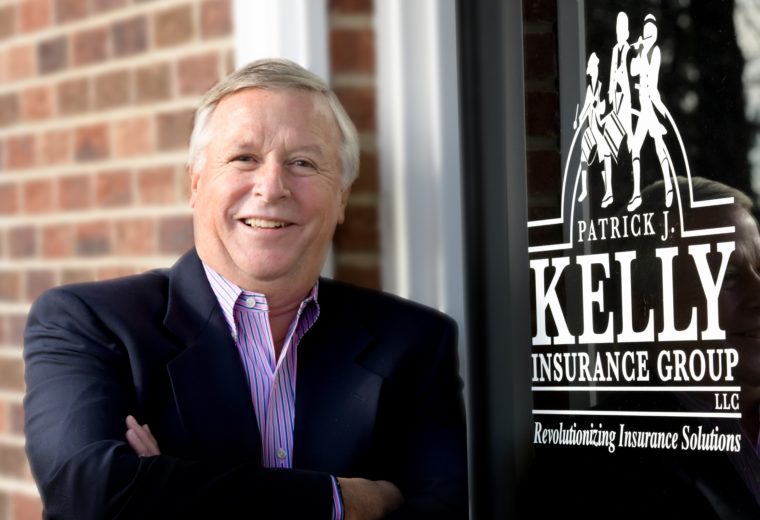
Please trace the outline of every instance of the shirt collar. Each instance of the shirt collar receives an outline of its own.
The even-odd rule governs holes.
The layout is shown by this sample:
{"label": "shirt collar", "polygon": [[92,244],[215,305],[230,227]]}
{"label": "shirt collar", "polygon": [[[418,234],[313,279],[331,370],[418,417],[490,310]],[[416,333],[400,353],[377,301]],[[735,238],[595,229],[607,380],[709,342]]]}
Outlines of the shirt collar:
{"label": "shirt collar", "polygon": [[[237,328],[235,324],[234,311],[235,304],[242,295],[254,297],[258,300],[266,301],[266,295],[244,290],[220,274],[203,262],[202,263],[203,267],[210,285],[218,301],[223,314],[233,336],[236,337],[237,333]],[[318,280],[301,303],[297,316],[299,318],[303,310],[310,302],[314,302],[318,310]]]}

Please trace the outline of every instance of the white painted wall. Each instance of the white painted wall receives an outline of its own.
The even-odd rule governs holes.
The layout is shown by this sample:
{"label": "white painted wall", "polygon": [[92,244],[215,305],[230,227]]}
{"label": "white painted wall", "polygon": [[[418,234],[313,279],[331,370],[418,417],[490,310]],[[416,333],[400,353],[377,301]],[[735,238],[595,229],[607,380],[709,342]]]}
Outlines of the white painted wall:
{"label": "white painted wall", "polygon": [[458,321],[464,338],[463,256],[457,65],[456,0],[383,0],[375,3],[378,62],[378,132],[379,136],[382,278],[386,290],[445,311]]}

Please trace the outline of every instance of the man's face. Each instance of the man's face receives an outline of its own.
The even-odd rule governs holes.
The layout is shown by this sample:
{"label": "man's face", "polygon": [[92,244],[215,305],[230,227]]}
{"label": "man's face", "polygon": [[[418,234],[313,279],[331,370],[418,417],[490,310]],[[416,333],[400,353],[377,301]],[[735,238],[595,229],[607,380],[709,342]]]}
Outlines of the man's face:
{"label": "man's face", "polygon": [[203,152],[205,159],[199,171],[191,172],[191,203],[193,207],[196,246],[202,260],[233,282],[246,289],[262,291],[284,282],[293,287],[306,287],[314,283],[319,275],[337,224],[342,223],[349,189],[341,189],[341,134],[326,99],[318,93],[294,89],[265,90],[261,89],[246,89],[222,98],[208,122],[211,139]]}

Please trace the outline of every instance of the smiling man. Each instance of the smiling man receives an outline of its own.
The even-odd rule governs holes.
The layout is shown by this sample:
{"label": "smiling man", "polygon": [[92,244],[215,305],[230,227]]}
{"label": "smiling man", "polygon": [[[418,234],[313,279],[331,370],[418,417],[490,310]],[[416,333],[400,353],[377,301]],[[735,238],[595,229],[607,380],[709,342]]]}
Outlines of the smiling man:
{"label": "smiling man", "polygon": [[342,222],[350,187],[358,172],[357,133],[334,94],[314,75],[288,60],[259,60],[235,72],[206,94],[196,114],[188,164],[196,246],[170,268],[121,279],[57,288],[42,295],[30,311],[25,341],[27,450],[47,518],[259,518],[370,519],[379,518],[467,518],[466,440],[461,386],[456,365],[456,324],[440,313],[394,297],[319,278],[336,226]]}

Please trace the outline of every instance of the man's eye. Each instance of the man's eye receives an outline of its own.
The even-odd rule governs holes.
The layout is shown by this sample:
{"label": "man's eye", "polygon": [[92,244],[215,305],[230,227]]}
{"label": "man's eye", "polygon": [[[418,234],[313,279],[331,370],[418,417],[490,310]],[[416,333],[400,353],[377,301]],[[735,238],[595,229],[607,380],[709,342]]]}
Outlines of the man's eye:
{"label": "man's eye", "polygon": [[232,160],[235,162],[252,162],[256,159],[253,156],[249,155],[239,155],[241,156],[237,156]]}
{"label": "man's eye", "polygon": [[315,164],[310,161],[303,159],[297,159],[292,162],[293,165],[300,168],[307,168],[316,169]]}

